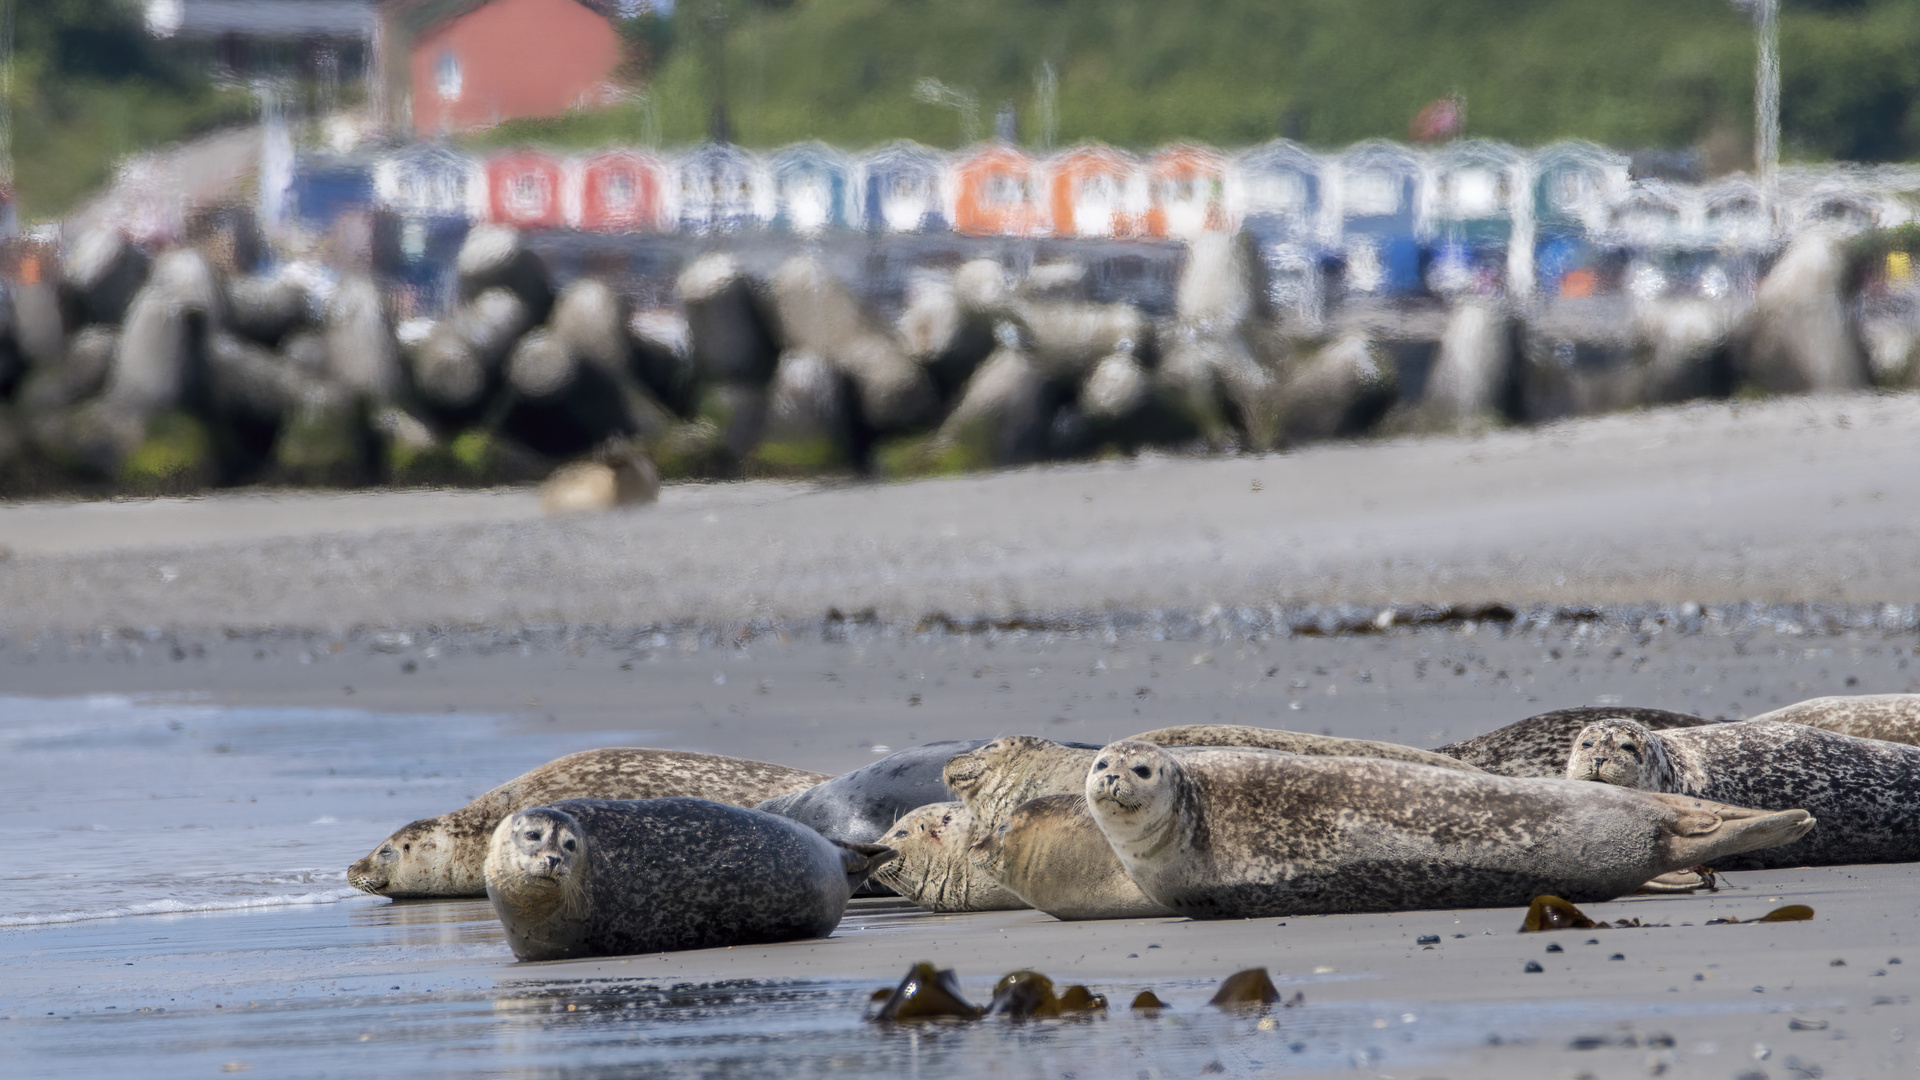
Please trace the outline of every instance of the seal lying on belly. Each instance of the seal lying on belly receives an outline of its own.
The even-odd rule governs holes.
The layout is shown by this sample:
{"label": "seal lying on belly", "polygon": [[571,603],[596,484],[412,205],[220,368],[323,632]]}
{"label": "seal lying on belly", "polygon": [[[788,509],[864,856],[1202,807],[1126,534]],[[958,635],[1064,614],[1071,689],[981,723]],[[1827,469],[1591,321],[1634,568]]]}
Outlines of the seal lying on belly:
{"label": "seal lying on belly", "polygon": [[563,756],[492,789],[459,810],[406,824],[348,869],[348,884],[361,890],[398,899],[441,897],[477,897],[485,894],[483,870],[489,840],[499,820],[518,809],[574,798],[635,799],[689,796],[748,808],[773,796],[804,790],[831,778],[770,763],[715,755],[645,748],[607,748]]}
{"label": "seal lying on belly", "polygon": [[1091,816],[1083,794],[1067,795],[1051,795],[1027,801],[1009,815],[1004,825],[976,843],[970,852],[974,865],[1026,904],[1063,920],[1162,917],[1174,912],[1148,898],[1132,880]]}
{"label": "seal lying on belly", "polygon": [[1630,892],[1652,877],[1740,852],[1799,839],[1814,823],[1805,810],[1756,811],[1685,797],[1546,780],[1470,774],[1387,760],[1305,756],[1237,749],[1169,751],[1143,742],[1123,741],[1102,749],[1087,777],[1085,794],[1094,819],[1145,896],[1194,919],[1524,905],[1540,894],[1597,902]]}
{"label": "seal lying on belly", "polygon": [[838,925],[854,887],[894,854],[883,846],[835,844],[803,825],[772,815],[700,799],[667,798],[633,801],[576,799],[520,810],[504,818],[491,835],[484,867],[486,892],[505,929],[512,952],[521,960],[550,960],[763,943],[827,936]]}
{"label": "seal lying on belly", "polygon": [[1664,792],[1760,807],[1804,807],[1820,824],[1800,842],[1706,861],[1719,870],[1920,860],[1920,747],[1850,736],[1801,725],[1756,719],[1701,728],[1656,732],[1627,720],[1604,720],[1581,731],[1573,744],[1565,777],[1651,792]]}
{"label": "seal lying on belly", "polygon": [[1489,773],[1519,777],[1559,778],[1565,774],[1568,750],[1574,735],[1589,724],[1611,717],[1630,719],[1655,730],[1697,727],[1716,723],[1697,716],[1657,709],[1613,706],[1609,707],[1580,707],[1555,710],[1529,717],[1499,729],[1460,742],[1437,748],[1434,752],[1472,764]]}
{"label": "seal lying on belly", "polygon": [[1920,746],[1920,693],[1826,696],[1807,700],[1756,716],[1751,720],[1794,723],[1851,736]]}
{"label": "seal lying on belly", "polygon": [[1129,739],[1165,746],[1230,746],[1277,750],[1312,756],[1353,756],[1399,760],[1462,771],[1479,772],[1478,766],[1443,753],[1387,742],[1320,735],[1287,730],[1234,725],[1183,725],[1132,735]]}
{"label": "seal lying on belly", "polygon": [[981,747],[986,740],[952,740],[925,744],[897,752],[861,768],[830,779],[805,790],[764,800],[755,808],[805,823],[831,839],[859,842],[873,842],[910,811],[929,804],[953,801],[954,795],[942,778],[943,769],[952,756]]}
{"label": "seal lying on belly", "polygon": [[1016,909],[1029,906],[975,866],[967,856],[971,819],[966,807],[957,801],[924,805],[907,814],[882,836],[883,844],[897,852],[897,857],[876,871],[874,879],[919,906],[935,912],[965,912]]}

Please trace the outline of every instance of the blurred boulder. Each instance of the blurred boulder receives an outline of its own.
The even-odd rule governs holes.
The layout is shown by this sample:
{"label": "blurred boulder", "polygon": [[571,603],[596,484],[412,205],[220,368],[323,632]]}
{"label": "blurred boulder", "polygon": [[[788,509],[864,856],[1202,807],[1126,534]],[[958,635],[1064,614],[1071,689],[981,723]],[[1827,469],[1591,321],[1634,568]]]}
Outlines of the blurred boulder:
{"label": "blurred boulder", "polygon": [[202,352],[205,324],[199,315],[191,316],[166,285],[156,280],[140,291],[130,305],[117,342],[117,352],[104,389],[104,397],[115,408],[141,416],[180,406],[195,398],[204,387],[204,360]]}
{"label": "blurred boulder", "polygon": [[630,377],[631,347],[628,334],[628,314],[625,301],[608,285],[596,278],[585,277],[572,282],[560,292],[548,323],[556,343],[571,356],[595,366],[612,378],[625,379]]}
{"label": "blurred boulder", "polygon": [[[331,369],[326,335],[321,330],[303,329],[290,333],[280,341],[278,351],[288,365],[310,377],[329,379],[379,399],[390,397],[389,393],[374,393],[367,387],[353,385]],[[397,350],[389,339],[385,344],[386,348],[396,356],[392,378],[398,380]]]}
{"label": "blurred boulder", "polygon": [[1186,259],[1177,285],[1176,309],[1179,322],[1206,332],[1220,333],[1239,326],[1254,310],[1254,283],[1246,250],[1240,236],[1223,233],[1203,233],[1188,242]]}
{"label": "blurred boulder", "polygon": [[350,487],[371,481],[377,456],[376,442],[363,397],[339,386],[310,382],[285,414],[271,451],[273,476],[281,482],[305,486]]}
{"label": "blurred boulder", "polygon": [[1727,304],[1702,299],[1660,300],[1640,306],[1635,312],[1635,334],[1646,360],[1640,404],[1668,404],[1706,397],[1724,397],[1732,392],[1732,378],[1727,345],[1734,313]]}
{"label": "blurred boulder", "polygon": [[498,373],[521,335],[533,325],[529,309],[512,291],[496,287],[481,294],[433,327],[424,340],[410,353],[413,386],[426,405],[451,417],[466,417],[477,413],[484,405]]}
{"label": "blurred boulder", "polygon": [[[994,318],[982,310],[964,307],[951,278],[927,278],[914,283],[909,289],[906,305],[895,324],[895,333],[909,357],[928,373],[938,399],[951,399],[996,346],[993,334]],[[998,263],[988,263],[995,274],[999,273]]]}
{"label": "blurred boulder", "polygon": [[1024,351],[1016,346],[1003,344],[972,374],[953,409],[938,430],[937,443],[958,450],[969,468],[1026,463],[1040,458],[1047,444],[1049,412],[1046,406],[1044,378]]}
{"label": "blurred boulder", "polygon": [[521,337],[507,363],[507,383],[516,396],[504,423],[507,431],[539,453],[560,457],[574,456],[612,436],[638,435],[651,440],[662,436],[670,424],[667,411],[620,366],[606,367],[568,349],[557,331],[538,327]]}
{"label": "blurred boulder", "polygon": [[1433,365],[1410,420],[1417,428],[1451,431],[1501,422],[1513,380],[1513,329],[1508,319],[1490,304],[1469,300],[1457,304],[1448,316]]}
{"label": "blurred boulder", "polygon": [[1847,266],[1838,238],[1822,230],[1801,233],[1789,245],[1756,290],[1753,325],[1736,350],[1734,361],[1737,378],[1763,392],[1784,394],[1846,391],[1868,387],[1871,373],[1852,332],[1843,292]]}
{"label": "blurred boulder", "polygon": [[13,328],[14,338],[21,351],[34,367],[43,369],[57,366],[62,360],[67,348],[67,332],[58,296],[53,286],[41,283],[19,285],[12,290]]}
{"label": "blurred boulder", "polygon": [[1146,319],[1137,309],[1125,304],[1099,304],[1050,301],[1018,303],[1013,310],[1028,329],[1035,364],[1050,378],[1077,381],[1099,360],[1118,351],[1136,352],[1136,345],[1143,345],[1151,331]]}
{"label": "blurred boulder", "polygon": [[1286,374],[1278,390],[1280,435],[1289,443],[1352,437],[1365,433],[1392,407],[1398,395],[1395,373],[1375,354],[1364,334],[1344,335],[1315,352]]}
{"label": "blurred boulder", "polygon": [[307,318],[309,297],[301,283],[288,275],[268,274],[233,277],[226,282],[226,326],[235,333],[268,347],[275,346]]}
{"label": "blurred boulder", "polygon": [[125,316],[134,296],[146,281],[150,266],[147,256],[114,229],[94,229],[82,234],[66,247],[61,268],[61,282],[81,323],[118,324]]}
{"label": "blurred boulder", "polygon": [[685,318],[670,310],[635,311],[626,321],[632,373],[661,402],[674,413],[686,416],[693,411],[697,380],[691,352],[690,333]]}
{"label": "blurred boulder", "polygon": [[692,360],[702,380],[764,387],[772,376],[781,349],[749,279],[730,256],[713,254],[696,259],[678,277],[678,292],[687,320]]}
{"label": "blurred boulder", "polygon": [[517,296],[526,309],[533,325],[545,321],[553,304],[553,289],[545,267],[539,257],[525,247],[519,232],[508,226],[487,224],[475,227],[467,234],[456,259],[456,270],[462,299],[472,302],[490,290],[504,289]]}
{"label": "blurred boulder", "polygon": [[765,433],[751,459],[758,471],[784,475],[804,475],[846,467],[852,463],[854,448],[847,377],[818,354],[792,348],[782,354],[771,385]]}
{"label": "blurred boulder", "polygon": [[854,295],[815,260],[801,255],[785,262],[774,275],[769,288],[778,326],[789,349],[798,349],[824,359],[854,382],[860,414],[868,426],[877,431],[899,430],[914,424],[930,414],[937,403],[932,381],[894,340],[870,327]]}
{"label": "blurred boulder", "polygon": [[119,332],[111,327],[94,325],[83,328],[68,344],[64,361],[42,366],[32,374],[19,395],[27,411],[38,414],[60,409],[99,393],[105,384],[118,348]]}
{"label": "blurred boulder", "polygon": [[391,400],[400,390],[404,381],[401,359],[381,289],[370,276],[355,273],[341,278],[326,305],[322,335],[327,376],[344,387],[378,400]]}

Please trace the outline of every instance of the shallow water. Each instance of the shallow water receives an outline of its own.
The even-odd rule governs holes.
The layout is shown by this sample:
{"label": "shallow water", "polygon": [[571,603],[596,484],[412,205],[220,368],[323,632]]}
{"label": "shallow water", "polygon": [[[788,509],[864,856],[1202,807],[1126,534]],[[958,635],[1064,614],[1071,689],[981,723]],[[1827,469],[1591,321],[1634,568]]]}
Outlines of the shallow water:
{"label": "shallow water", "polygon": [[[1366,975],[1276,977],[1288,994],[1304,989],[1310,1007],[1228,1015],[1204,1007],[1214,981],[1163,979],[1147,984],[1175,1007],[1154,1019],[1123,1008],[1142,984],[1094,984],[1117,1005],[1112,1015],[1089,1020],[882,1027],[862,1021],[867,996],[883,979],[758,980],[679,985],[644,979],[566,982],[562,968],[516,966],[485,901],[395,903],[351,892],[343,868],[399,823],[456,806],[495,783],[556,755],[611,741],[606,735],[530,736],[496,717],[378,715],[349,710],[233,709],[183,702],[100,697],[67,701],[0,699],[0,791],[14,814],[12,873],[0,878],[0,1074],[10,1077],[195,1076],[255,1070],[264,1075],[698,1077],[856,1074],[917,1077],[1248,1076],[1443,1061],[1493,1036],[1512,1038],[1556,1021],[1679,1024],[1725,1003],[1521,1001],[1438,1006],[1397,999],[1411,988],[1380,983],[1377,997],[1315,1002],[1315,986]],[[913,951],[917,915],[884,901],[859,903],[835,936],[896,939]],[[966,993],[984,1003],[997,973],[960,966]]]}

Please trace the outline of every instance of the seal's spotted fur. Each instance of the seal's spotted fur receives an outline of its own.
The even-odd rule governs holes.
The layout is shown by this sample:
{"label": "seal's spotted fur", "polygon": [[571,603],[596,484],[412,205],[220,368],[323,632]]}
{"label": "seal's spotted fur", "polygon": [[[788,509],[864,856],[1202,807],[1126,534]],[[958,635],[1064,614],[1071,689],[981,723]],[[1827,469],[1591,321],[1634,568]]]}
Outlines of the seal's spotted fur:
{"label": "seal's spotted fur", "polygon": [[1635,721],[1655,730],[1698,727],[1715,722],[1700,717],[1657,709],[1616,707],[1581,707],[1555,710],[1533,716],[1488,733],[1438,748],[1434,752],[1472,764],[1489,773],[1518,777],[1562,777],[1565,773],[1568,751],[1574,736],[1586,726],[1606,718],[1622,718]]}
{"label": "seal's spotted fur", "polygon": [[1472,774],[1380,759],[1299,756],[1259,750],[1223,749],[1170,751],[1141,742],[1123,740],[1100,751],[1084,791],[1095,820],[1144,894],[1180,914],[1201,919],[1527,904],[1540,893],[1597,902],[1630,892],[1657,875],[1749,849],[1798,839],[1813,823],[1806,811],[1754,811],[1690,798],[1547,780]]}
{"label": "seal's spotted fur", "polygon": [[775,795],[804,790],[830,778],[775,764],[715,755],[645,748],[607,748],[563,756],[492,789],[457,811],[409,823],[348,869],[348,882],[357,889],[396,898],[477,897],[486,894],[482,871],[490,838],[501,818],[519,809],[574,798],[643,799],[688,795],[747,808]]}
{"label": "seal's spotted fur", "polygon": [[1797,703],[1752,718],[1758,720],[1795,723],[1856,737],[1920,746],[1920,694],[1891,694],[1825,696]]}
{"label": "seal's spotted fur", "polygon": [[1812,833],[1797,843],[1723,858],[1711,864],[1719,870],[1920,860],[1920,747],[1851,736],[1792,723],[1756,720],[1657,733],[1629,720],[1604,720],[1582,730],[1573,742],[1566,777],[1766,808],[1800,807],[1810,811],[1820,823]]}
{"label": "seal's spotted fur", "polygon": [[517,958],[545,960],[751,944],[826,936],[838,925],[853,888],[893,853],[882,846],[834,844],[806,826],[769,814],[698,799],[671,798],[634,801],[577,799],[521,810],[503,819],[491,836],[485,867],[486,889]]}

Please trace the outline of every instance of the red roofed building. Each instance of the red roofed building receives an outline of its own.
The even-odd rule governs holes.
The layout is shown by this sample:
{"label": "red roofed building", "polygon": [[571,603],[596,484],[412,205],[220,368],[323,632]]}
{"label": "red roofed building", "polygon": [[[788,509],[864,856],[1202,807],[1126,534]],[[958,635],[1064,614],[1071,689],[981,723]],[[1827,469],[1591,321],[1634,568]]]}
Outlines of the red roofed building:
{"label": "red roofed building", "polygon": [[385,0],[380,6],[381,87],[388,124],[426,136],[485,127],[511,118],[559,115],[571,109],[603,103],[614,94],[613,75],[622,59],[621,39],[610,18],[613,6],[606,0]]}

